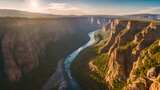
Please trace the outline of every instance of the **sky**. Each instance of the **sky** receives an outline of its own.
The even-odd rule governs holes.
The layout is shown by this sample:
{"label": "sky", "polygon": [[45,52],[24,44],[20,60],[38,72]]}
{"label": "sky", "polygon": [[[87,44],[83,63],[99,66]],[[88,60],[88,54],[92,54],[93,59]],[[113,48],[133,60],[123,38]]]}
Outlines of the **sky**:
{"label": "sky", "polygon": [[121,15],[132,14],[147,13],[156,14],[160,14],[160,0],[0,0],[0,9],[13,9],[27,11],[34,12],[47,13],[61,15]]}

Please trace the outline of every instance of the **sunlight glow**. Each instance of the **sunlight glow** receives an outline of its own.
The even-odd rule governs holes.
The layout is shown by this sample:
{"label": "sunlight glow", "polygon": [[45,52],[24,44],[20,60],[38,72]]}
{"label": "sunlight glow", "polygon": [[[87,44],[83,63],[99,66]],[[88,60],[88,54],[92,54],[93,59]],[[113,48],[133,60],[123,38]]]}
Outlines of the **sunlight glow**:
{"label": "sunlight glow", "polygon": [[39,11],[40,9],[39,2],[38,1],[40,0],[29,0],[29,8],[33,11]]}
{"label": "sunlight glow", "polygon": [[[0,9],[12,9],[25,11],[43,13],[61,15],[119,15],[138,14],[147,14],[145,13],[152,14],[160,14],[160,0],[122,0],[122,2],[120,3],[115,0],[0,0]],[[135,3],[137,5],[135,5],[131,3]]]}

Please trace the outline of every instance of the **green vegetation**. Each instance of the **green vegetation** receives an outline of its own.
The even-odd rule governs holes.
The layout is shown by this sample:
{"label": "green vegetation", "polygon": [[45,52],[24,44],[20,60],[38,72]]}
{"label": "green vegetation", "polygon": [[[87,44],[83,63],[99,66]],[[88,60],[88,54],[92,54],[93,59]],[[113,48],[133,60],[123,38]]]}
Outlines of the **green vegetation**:
{"label": "green vegetation", "polygon": [[114,80],[112,84],[113,86],[113,90],[122,90],[122,89],[124,86],[125,82],[121,80],[116,79],[118,80]]}
{"label": "green vegetation", "polygon": [[157,39],[157,41],[147,48],[143,50],[141,55],[138,61],[138,66],[140,67],[136,69],[136,75],[139,77],[146,77],[146,76],[148,69],[151,69],[149,68],[154,67],[160,65],[160,46],[158,44],[159,41]]}
{"label": "green vegetation", "polygon": [[95,59],[94,61],[93,59],[93,64],[97,66],[98,70],[98,72],[97,73],[102,77],[100,78],[104,78],[106,73],[108,69],[107,66],[107,62],[108,58],[107,54],[100,54],[96,56]]}
{"label": "green vegetation", "polygon": [[101,47],[105,44],[109,37],[110,31],[105,31],[99,30],[101,31],[96,32],[95,37],[97,41],[98,41],[96,45],[95,46],[97,47],[95,47],[97,50],[98,51],[100,47]]}
{"label": "green vegetation", "polygon": [[93,59],[97,56],[97,52],[94,46],[92,47],[90,47],[81,52],[80,54],[72,64],[71,66],[71,70],[74,78],[76,78],[76,79],[80,85],[82,89],[83,90],[104,90],[106,89],[105,85],[102,80],[103,79],[100,79],[99,75],[90,71],[90,69],[89,65],[88,65],[90,61],[95,60]]}
{"label": "green vegetation", "polygon": [[127,42],[127,44],[120,46],[119,49],[124,50],[128,49],[128,47],[134,48],[132,47],[134,47],[134,43],[131,41],[132,42]]}

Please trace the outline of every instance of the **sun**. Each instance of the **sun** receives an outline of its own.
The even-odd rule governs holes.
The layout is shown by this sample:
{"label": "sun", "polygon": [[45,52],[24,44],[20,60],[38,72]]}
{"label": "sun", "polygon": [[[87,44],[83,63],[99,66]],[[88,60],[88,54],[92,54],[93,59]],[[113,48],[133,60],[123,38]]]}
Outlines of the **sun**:
{"label": "sun", "polygon": [[31,10],[35,11],[39,11],[40,7],[39,9],[39,4],[38,0],[29,0],[29,5]]}
{"label": "sun", "polygon": [[33,9],[37,9],[38,8],[38,4],[36,0],[32,0],[31,3],[31,5]]}

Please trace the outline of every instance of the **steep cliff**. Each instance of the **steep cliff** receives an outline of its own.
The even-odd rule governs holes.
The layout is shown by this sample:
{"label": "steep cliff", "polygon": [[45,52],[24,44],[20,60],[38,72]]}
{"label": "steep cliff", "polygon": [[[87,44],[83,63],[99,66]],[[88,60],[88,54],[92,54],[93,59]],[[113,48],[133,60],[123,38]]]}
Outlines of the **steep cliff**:
{"label": "steep cliff", "polygon": [[[111,90],[123,90],[121,89],[128,90],[148,90],[146,89],[155,90],[159,90],[160,86],[159,88],[160,82],[158,81],[159,79],[160,69],[159,67],[160,63],[159,59],[160,53],[159,49],[160,49],[159,41],[160,39],[160,26],[159,22],[155,21],[146,21],[126,20],[119,19],[115,20],[111,20],[113,21],[109,24],[110,28],[106,29],[111,32],[110,33],[109,37],[107,40],[103,40],[101,41],[101,45],[97,44],[96,49],[99,49],[99,53],[98,53],[97,57],[101,57],[101,59],[97,58],[90,62],[92,64],[89,64],[92,71],[98,74],[98,76],[102,78],[103,81],[105,81],[107,87]],[[150,79],[154,76],[154,80]]]}
{"label": "steep cliff", "polygon": [[40,55],[40,52],[44,51],[44,44],[47,44],[49,40],[41,42],[39,35],[37,35],[37,32],[28,32],[21,30],[22,31],[16,30],[18,31],[7,31],[4,35],[3,39],[2,40],[2,50],[4,57],[4,64],[5,72],[7,75],[10,81],[19,81],[23,74],[30,72],[33,68],[38,66],[39,64],[39,59],[38,55]]}
{"label": "steep cliff", "polygon": [[63,18],[47,19],[41,18],[37,19],[15,18],[1,18],[0,21],[0,89],[3,90],[41,90],[41,89],[43,85],[48,79],[52,73],[56,70],[57,62],[61,59],[63,58],[74,50],[82,45],[88,41],[88,33],[94,30],[99,27],[95,24],[91,24],[88,20],[88,18],[80,17],[77,17],[73,18]]}

